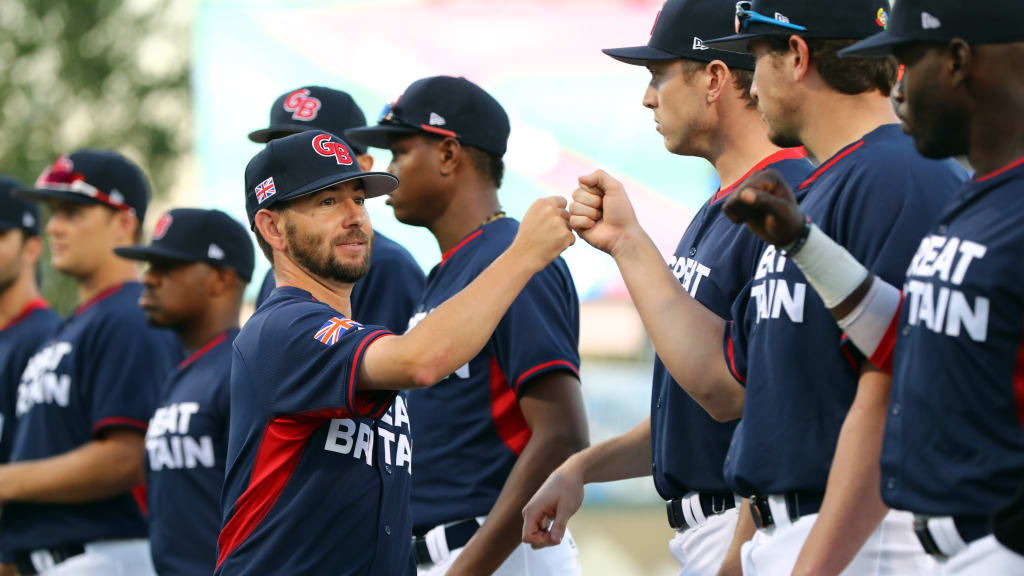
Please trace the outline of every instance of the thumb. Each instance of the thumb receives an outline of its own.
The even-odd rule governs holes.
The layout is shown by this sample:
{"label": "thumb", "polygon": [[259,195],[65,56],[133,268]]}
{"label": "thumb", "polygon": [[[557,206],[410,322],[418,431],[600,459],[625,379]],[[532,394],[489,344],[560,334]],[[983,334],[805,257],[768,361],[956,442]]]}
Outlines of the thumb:
{"label": "thumb", "polygon": [[565,533],[568,521],[571,516],[571,512],[563,501],[559,501],[557,505],[555,517],[549,529],[550,540],[555,544],[561,543]]}

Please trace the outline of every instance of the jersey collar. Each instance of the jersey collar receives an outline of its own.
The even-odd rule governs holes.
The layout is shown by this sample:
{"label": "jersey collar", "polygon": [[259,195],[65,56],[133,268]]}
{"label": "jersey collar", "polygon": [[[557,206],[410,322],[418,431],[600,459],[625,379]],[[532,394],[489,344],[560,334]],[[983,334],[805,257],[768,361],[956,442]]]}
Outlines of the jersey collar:
{"label": "jersey collar", "polygon": [[78,306],[73,313],[72,316],[77,316],[84,312],[99,302],[109,297],[118,292],[124,287],[126,283],[119,283],[104,290],[86,302]]}
{"label": "jersey collar", "polygon": [[782,149],[766,157],[759,162],[746,173],[726,188],[720,188],[711,199],[711,203],[715,203],[729,195],[733,191],[753,174],[762,170],[773,164],[786,160],[799,159],[803,159],[807,157],[806,150],[802,147]]}
{"label": "jersey collar", "polygon": [[6,330],[12,327],[27,318],[35,310],[50,308],[47,301],[41,297],[37,297],[32,300],[11,320],[4,326],[0,327],[0,331]]}
{"label": "jersey collar", "polygon": [[178,370],[183,370],[194,363],[211,350],[223,342],[228,336],[231,331],[230,330],[221,333],[210,340],[195,351],[178,365]]}

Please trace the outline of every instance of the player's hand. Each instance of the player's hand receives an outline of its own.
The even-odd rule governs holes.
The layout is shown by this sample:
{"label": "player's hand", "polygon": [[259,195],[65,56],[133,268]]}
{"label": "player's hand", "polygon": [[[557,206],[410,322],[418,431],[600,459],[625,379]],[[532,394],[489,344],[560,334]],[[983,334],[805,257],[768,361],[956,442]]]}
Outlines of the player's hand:
{"label": "player's hand", "polygon": [[803,227],[805,218],[795,200],[793,193],[779,173],[773,170],[766,170],[755,174],[742,183],[737,191],[730,195],[723,207],[723,211],[733,222],[746,224],[749,229],[766,242],[779,246],[787,246],[796,241]]}
{"label": "player's hand", "polygon": [[522,219],[513,246],[534,264],[535,270],[539,271],[550,263],[575,242],[575,237],[568,224],[569,214],[565,209],[568,201],[561,197],[548,197],[535,200]]}
{"label": "player's hand", "polygon": [[579,177],[579,187],[573,192],[573,202],[570,208],[570,225],[584,240],[596,248],[614,256],[620,243],[632,232],[640,228],[630,201],[622,184],[602,170],[598,170],[590,174]]}
{"label": "player's hand", "polygon": [[552,473],[533,496],[523,509],[524,520],[522,538],[523,542],[528,543],[535,549],[558,545],[564,536],[569,518],[579,509],[582,503],[584,490],[582,478],[569,466],[562,465]]}

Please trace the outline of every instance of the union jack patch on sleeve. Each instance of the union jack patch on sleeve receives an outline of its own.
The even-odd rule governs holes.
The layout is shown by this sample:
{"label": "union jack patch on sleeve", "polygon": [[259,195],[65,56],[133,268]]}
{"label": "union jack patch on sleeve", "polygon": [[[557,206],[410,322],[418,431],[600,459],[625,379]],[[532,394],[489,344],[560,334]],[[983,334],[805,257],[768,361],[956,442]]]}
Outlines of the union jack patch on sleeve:
{"label": "union jack patch on sleeve", "polygon": [[344,317],[332,317],[315,333],[314,338],[324,344],[330,346],[335,344],[343,334],[351,329],[358,329],[362,327],[359,323]]}

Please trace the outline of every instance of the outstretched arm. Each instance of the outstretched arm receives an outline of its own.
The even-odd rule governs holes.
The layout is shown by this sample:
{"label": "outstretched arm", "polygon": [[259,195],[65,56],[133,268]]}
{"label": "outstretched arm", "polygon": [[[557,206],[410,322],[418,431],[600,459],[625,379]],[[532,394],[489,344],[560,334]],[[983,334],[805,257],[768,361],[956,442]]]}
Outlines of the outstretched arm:
{"label": "outstretched arm", "polygon": [[890,365],[896,319],[902,302],[900,290],[872,274],[841,246],[837,244],[802,214],[789,187],[777,172],[769,170],[754,175],[743,184],[741,189],[730,196],[723,208],[726,215],[735,222],[744,224],[762,239],[786,251],[789,258],[796,263],[850,339],[877,366],[887,369]]}
{"label": "outstretched arm", "polygon": [[575,454],[556,469],[536,492],[523,509],[522,541],[530,544],[536,549],[559,544],[564,536],[568,520],[577,512],[582,503],[585,483],[608,482],[649,475],[651,471],[650,418],[647,419],[623,435],[605,441]]}
{"label": "outstretched arm", "polygon": [[522,220],[516,238],[506,251],[465,288],[436,309],[406,334],[380,339],[369,346],[359,372],[358,387],[364,390],[373,389],[392,390],[428,387],[441,380],[467,362],[484,346],[509,307],[533,275],[545,267],[574,242],[574,236],[567,224],[569,216],[565,210],[566,200],[556,197],[535,200]]}
{"label": "outstretched arm", "polygon": [[741,416],[745,390],[729,373],[721,349],[726,322],[691,297],[671,273],[657,248],[639,224],[622,184],[601,170],[579,178],[580,187],[574,192],[570,224],[585,241],[614,257],[631,296],[656,350],[674,379],[714,418],[721,421],[733,420]]}

